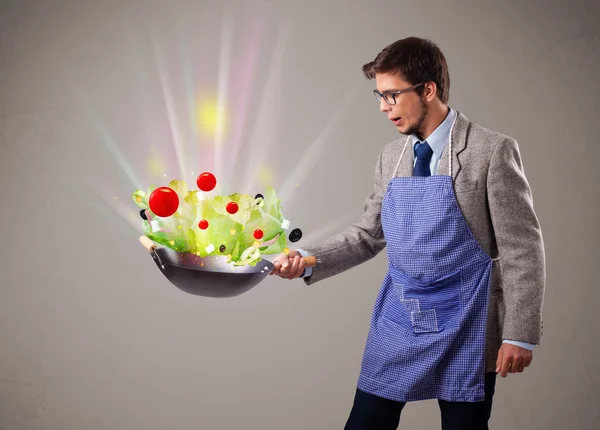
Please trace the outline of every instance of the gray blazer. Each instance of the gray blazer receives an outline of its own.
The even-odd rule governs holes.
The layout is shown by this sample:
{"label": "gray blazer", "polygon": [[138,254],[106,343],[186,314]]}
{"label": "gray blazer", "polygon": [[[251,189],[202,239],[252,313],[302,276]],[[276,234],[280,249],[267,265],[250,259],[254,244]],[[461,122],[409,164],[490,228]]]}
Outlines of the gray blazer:
{"label": "gray blazer", "polygon": [[[459,111],[452,133],[452,174],[457,201],[469,227],[482,248],[493,260],[487,329],[486,372],[495,371],[497,354],[503,339],[539,344],[542,333],[542,308],[546,278],[544,247],[540,226],[533,208],[531,189],[525,176],[517,143],[513,138],[491,131],[471,122]],[[350,269],[375,257],[386,245],[380,219],[381,202],[406,142],[408,147],[394,176],[412,176],[414,157],[409,135],[389,143],[381,150],[375,171],[374,191],[366,198],[363,215],[357,222],[318,245],[302,248],[318,259],[311,275],[303,279],[309,285]],[[448,145],[438,167],[438,174],[450,174]],[[378,282],[383,281],[383,273]]]}

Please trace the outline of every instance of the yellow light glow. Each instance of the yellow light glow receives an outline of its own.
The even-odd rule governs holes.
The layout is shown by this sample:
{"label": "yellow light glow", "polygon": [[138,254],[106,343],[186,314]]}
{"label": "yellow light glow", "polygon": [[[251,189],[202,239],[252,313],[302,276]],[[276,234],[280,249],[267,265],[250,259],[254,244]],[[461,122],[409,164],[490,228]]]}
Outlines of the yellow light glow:
{"label": "yellow light glow", "polygon": [[271,186],[273,183],[274,174],[273,174],[272,170],[264,166],[259,169],[258,176],[260,183],[264,186]]}
{"label": "yellow light glow", "polygon": [[159,177],[163,177],[166,173],[166,163],[162,159],[160,155],[154,146],[150,147],[151,154],[146,163],[148,171],[153,175]]}
{"label": "yellow light glow", "polygon": [[214,97],[208,97],[210,98],[205,98],[199,101],[196,115],[198,128],[203,134],[209,137],[213,137],[217,135],[220,127],[223,132],[227,129],[227,116],[223,108],[220,111],[218,100]]}

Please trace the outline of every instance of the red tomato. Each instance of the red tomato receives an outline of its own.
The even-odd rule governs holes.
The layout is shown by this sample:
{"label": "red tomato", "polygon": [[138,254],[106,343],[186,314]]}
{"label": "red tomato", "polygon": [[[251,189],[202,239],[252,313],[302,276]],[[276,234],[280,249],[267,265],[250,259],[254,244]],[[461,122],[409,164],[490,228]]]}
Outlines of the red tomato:
{"label": "red tomato", "polygon": [[197,185],[199,189],[203,191],[208,192],[214,189],[216,185],[216,178],[212,173],[208,172],[203,172],[198,176],[197,181]]}
{"label": "red tomato", "polygon": [[255,239],[259,240],[263,238],[264,234],[262,230],[260,229],[256,229],[253,234]]}
{"label": "red tomato", "polygon": [[172,189],[168,187],[159,187],[152,192],[149,198],[149,206],[152,212],[158,216],[163,217],[168,217],[172,215],[178,210],[179,200],[177,193]]}
{"label": "red tomato", "polygon": [[231,202],[227,204],[226,209],[229,214],[236,214],[239,208],[236,202]]}
{"label": "red tomato", "polygon": [[200,221],[198,225],[200,229],[205,230],[208,228],[209,224],[207,220],[204,219]]}

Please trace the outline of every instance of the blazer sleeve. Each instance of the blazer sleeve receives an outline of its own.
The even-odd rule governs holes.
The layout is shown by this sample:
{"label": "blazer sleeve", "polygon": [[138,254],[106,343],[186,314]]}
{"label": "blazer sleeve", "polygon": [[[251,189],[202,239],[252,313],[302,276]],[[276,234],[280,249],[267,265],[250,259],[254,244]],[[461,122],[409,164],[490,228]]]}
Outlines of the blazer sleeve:
{"label": "blazer sleeve", "polygon": [[308,254],[317,257],[317,263],[310,275],[303,278],[305,284],[310,285],[350,269],[375,257],[386,245],[381,224],[381,205],[387,186],[383,174],[382,159],[384,148],[380,151],[378,161],[376,165],[374,179],[374,189],[366,199],[364,203],[363,214],[359,220],[341,232],[331,237],[320,244],[303,248]]}
{"label": "blazer sleeve", "polygon": [[517,142],[511,138],[506,138],[494,147],[491,158],[487,182],[489,209],[500,260],[505,308],[503,339],[539,344],[542,333],[542,308],[545,289],[545,280],[546,274],[543,238],[538,219],[534,211],[531,190],[525,175]]}

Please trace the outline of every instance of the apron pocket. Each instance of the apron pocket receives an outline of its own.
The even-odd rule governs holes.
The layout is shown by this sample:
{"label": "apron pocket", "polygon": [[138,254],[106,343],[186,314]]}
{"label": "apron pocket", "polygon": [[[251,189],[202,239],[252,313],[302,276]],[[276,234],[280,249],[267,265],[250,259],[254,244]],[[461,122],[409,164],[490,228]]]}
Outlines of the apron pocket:
{"label": "apron pocket", "polygon": [[437,315],[435,309],[431,309],[424,311],[415,311],[411,312],[411,318],[413,329],[415,333],[419,333],[438,332],[438,322]]}
{"label": "apron pocket", "polygon": [[432,333],[439,333],[446,329],[459,326],[461,311],[461,274],[460,270],[436,280],[428,282],[418,281],[393,268],[390,272],[392,280],[394,293],[388,302],[384,317],[403,325],[415,334]]}

